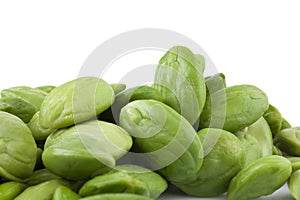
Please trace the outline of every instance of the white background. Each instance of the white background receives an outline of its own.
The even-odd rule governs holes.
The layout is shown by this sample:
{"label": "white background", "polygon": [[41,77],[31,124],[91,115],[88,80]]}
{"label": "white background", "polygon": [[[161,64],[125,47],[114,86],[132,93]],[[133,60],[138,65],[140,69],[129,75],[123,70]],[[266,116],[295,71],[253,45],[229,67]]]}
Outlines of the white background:
{"label": "white background", "polygon": [[[277,107],[293,126],[300,125],[300,93],[299,69],[300,65],[300,28],[300,11],[299,1],[254,0],[248,1],[219,0],[199,1],[154,0],[148,1],[137,0],[83,1],[74,0],[66,1],[59,0],[45,1],[0,1],[0,89],[20,85],[28,85],[33,87],[47,84],[58,85],[77,77],[80,67],[91,52],[104,41],[120,33],[139,28],[162,28],[172,30],[183,34],[197,42],[207,53],[212,59],[219,71],[226,75],[228,85],[248,83],[256,85],[266,92],[270,102]],[[152,60],[155,64],[158,60]]]}
{"label": "white background", "polygon": [[[168,0],[160,1],[156,0],[148,1],[135,0],[123,1],[80,1],[76,0],[64,1],[0,1],[0,89],[18,85],[24,85],[35,86],[48,84],[57,85],[76,77],[82,64],[90,53],[103,42],[112,37],[123,32],[139,28],[162,28],[172,30],[183,34],[197,42],[207,53],[211,58],[220,72],[226,73],[228,85],[247,83],[256,85],[265,91],[268,95],[270,103],[278,107],[284,116],[295,126],[300,125],[299,92],[300,81],[298,75],[300,64],[299,54],[300,40],[300,11],[299,1],[254,0],[250,1],[218,1],[214,0],[206,1],[180,1]],[[154,64],[158,60],[153,60]]]}

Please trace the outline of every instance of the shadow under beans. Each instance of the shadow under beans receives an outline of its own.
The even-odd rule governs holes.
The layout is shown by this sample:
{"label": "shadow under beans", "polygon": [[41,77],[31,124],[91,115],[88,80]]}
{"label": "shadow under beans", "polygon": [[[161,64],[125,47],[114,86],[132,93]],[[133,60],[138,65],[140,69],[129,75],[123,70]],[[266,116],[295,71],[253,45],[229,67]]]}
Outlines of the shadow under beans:
{"label": "shadow under beans", "polygon": [[[168,189],[158,200],[203,200],[226,200],[226,195],[224,194],[220,196],[216,197],[192,197],[185,194],[179,190],[179,189],[172,185],[170,185]],[[255,198],[258,200],[294,200],[293,196],[290,193],[286,184],[285,185],[280,188],[280,189],[276,191],[272,194],[267,196],[259,197],[261,198]]]}

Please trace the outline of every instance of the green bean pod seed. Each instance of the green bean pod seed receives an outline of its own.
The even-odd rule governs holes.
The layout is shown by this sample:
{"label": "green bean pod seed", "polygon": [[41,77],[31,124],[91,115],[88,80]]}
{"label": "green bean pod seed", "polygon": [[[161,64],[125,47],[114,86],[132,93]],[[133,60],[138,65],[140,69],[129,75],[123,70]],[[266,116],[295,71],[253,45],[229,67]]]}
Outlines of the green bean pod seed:
{"label": "green bean pod seed", "polygon": [[290,161],[283,157],[275,155],[264,157],[256,160],[243,169],[231,180],[227,194],[227,200],[246,200],[262,196],[271,194],[282,186],[288,179],[290,175],[292,170]]}
{"label": "green bean pod seed", "polygon": [[201,66],[200,62],[204,62],[204,59],[200,58],[192,53],[188,48],[181,46],[175,46],[170,49],[160,60],[156,70],[154,81],[154,86],[162,95],[165,103],[174,109],[183,116],[193,125],[199,118],[204,106],[206,97],[206,89],[205,82],[203,74],[203,70]]}
{"label": "green bean pod seed", "polygon": [[125,172],[119,171],[120,172],[111,173],[98,176],[91,179],[84,184],[79,191],[79,195],[84,197],[89,196],[100,194],[111,193],[130,193],[137,194],[149,197],[150,196],[150,192],[148,188],[147,183],[141,181],[135,178],[129,174]]}
{"label": "green bean pod seed", "polygon": [[289,157],[285,157],[291,162],[292,166],[292,171],[294,172],[299,169],[300,169],[300,157],[299,157],[287,156]]}
{"label": "green bean pod seed", "polygon": [[197,133],[202,143],[205,155],[202,166],[196,180],[194,182],[187,184],[174,184],[189,195],[196,196],[206,197],[217,196],[221,194],[226,192],[228,188],[230,180],[241,170],[244,165],[245,157],[244,148],[243,150],[242,144],[236,136],[231,133],[224,130],[211,128],[203,129]]}
{"label": "green bean pod seed", "polygon": [[40,123],[42,127],[47,128],[51,128],[55,129],[67,127],[80,122],[88,120],[98,115],[105,110],[110,107],[114,100],[114,92],[110,85],[103,80],[99,78],[93,77],[83,77],[68,82],[52,90],[42,103],[40,113]]}
{"label": "green bean pod seed", "polygon": [[26,182],[25,182],[27,186],[31,186],[40,184],[41,183],[56,179],[62,179],[62,178],[54,174],[48,170],[44,168],[45,169],[35,170],[33,173]]}
{"label": "green bean pod seed", "polygon": [[269,107],[263,115],[263,116],[268,123],[269,124],[273,137],[281,128],[282,120],[282,116],[278,109],[272,105],[270,103]]}
{"label": "green bean pod seed", "polygon": [[191,124],[183,117],[170,107],[156,100],[136,100],[128,104],[121,110],[120,119],[120,125],[134,137],[134,145],[133,150],[137,153],[141,153],[142,157],[147,160],[152,167],[157,170],[168,180],[172,182],[180,182],[184,183],[191,182],[196,179],[196,175],[201,167],[203,159],[203,152],[201,142]]}
{"label": "green bean pod seed", "polygon": [[42,127],[40,123],[40,111],[39,111],[35,113],[27,125],[28,125],[29,129],[30,129],[35,140],[40,141],[46,140],[48,136],[52,133],[56,131],[56,129],[48,127],[46,128]]}
{"label": "green bean pod seed", "polygon": [[116,96],[114,104],[112,106],[112,110],[113,114],[117,117],[115,117],[118,121],[120,113],[120,112],[122,108],[123,107],[130,102],[135,101],[133,100],[151,99],[159,101],[163,101],[163,98],[160,92],[154,88],[150,86],[144,85],[140,86],[139,86],[127,89],[117,95]]}
{"label": "green bean pod seed", "polygon": [[300,156],[300,127],[295,127],[293,128],[287,128],[280,131],[275,135],[274,140],[275,145],[281,150],[289,155],[296,156]]}
{"label": "green bean pod seed", "polygon": [[268,124],[266,120],[262,117],[254,123],[247,127],[243,130],[236,133],[235,133],[240,139],[244,144],[244,148],[246,153],[246,158],[245,167],[253,161],[261,157],[273,155],[273,142],[272,133]]}
{"label": "green bean pod seed", "polygon": [[27,188],[19,195],[14,199],[16,200],[42,200],[52,200],[53,195],[56,189],[61,186],[69,186],[70,183],[67,181],[59,179],[60,180],[52,180],[38,184],[38,185],[31,186]]}
{"label": "green bean pod seed", "polygon": [[114,167],[117,159],[123,156],[132,147],[132,140],[129,134],[125,130],[118,126],[111,123],[94,120],[75,125],[69,128],[61,129],[53,133],[47,138],[42,156],[43,163],[47,169],[58,175],[67,179],[76,180],[80,180],[88,178],[92,176],[106,172],[110,167]]}
{"label": "green bean pod seed", "polygon": [[13,181],[9,181],[11,182],[6,182],[1,184],[0,187],[0,200],[14,200],[16,196],[18,196],[26,187],[26,185],[25,184]]}
{"label": "green bean pod seed", "polygon": [[261,118],[256,121],[256,122],[252,124],[248,127],[247,128],[246,134],[248,134],[254,137],[258,142],[262,150],[262,156],[268,156],[272,155],[272,148],[273,144],[272,133],[268,124],[266,120],[262,117]]}
{"label": "green bean pod seed", "polygon": [[159,197],[167,188],[168,184],[159,174],[152,171],[143,167],[137,165],[127,164],[128,165],[123,165],[117,166],[109,173],[115,173],[113,172],[120,171],[125,172],[129,174],[138,180],[142,181],[142,182],[146,183],[150,193],[150,197],[155,199]]}
{"label": "green bean pod seed", "polygon": [[154,88],[146,85],[141,85],[143,86],[139,86],[127,89],[121,92],[116,95],[115,100],[111,107],[100,115],[98,118],[101,120],[119,124],[119,120],[120,112],[123,107],[130,102],[135,100],[148,99],[152,99],[160,101],[163,101],[163,98],[160,92]]}
{"label": "green bean pod seed", "polygon": [[244,166],[246,166],[253,162],[255,160],[262,157],[262,149],[259,143],[256,138],[249,134],[245,134],[242,132],[238,132],[240,133],[236,134],[239,139],[242,143],[242,146],[244,150],[245,154],[245,161]]}
{"label": "green bean pod seed", "polygon": [[[226,99],[225,89],[226,87],[226,82],[224,74],[220,73],[205,78],[206,88],[206,100],[204,110],[209,104],[211,108],[217,106],[214,104],[219,104],[219,102],[217,102],[221,99]],[[213,123],[214,123],[212,127],[223,127],[225,119],[225,116],[223,120],[214,121]],[[224,113],[226,112],[226,108],[225,103],[223,106],[219,106],[217,111],[213,109],[212,112]],[[214,93],[218,91],[220,91],[218,95],[218,99],[214,98]],[[202,127],[199,128],[199,123],[197,127],[193,126],[197,129],[200,130]]]}
{"label": "green bean pod seed", "polygon": [[289,190],[294,198],[297,200],[299,200],[300,198],[300,170],[297,170],[293,172],[288,181],[288,186]]}
{"label": "green bean pod seed", "polygon": [[194,55],[195,59],[196,65],[195,65],[198,70],[202,73],[204,73],[205,69],[205,59],[203,55],[199,54],[196,54]]}
{"label": "green bean pod seed", "polygon": [[41,105],[44,99],[47,95],[48,93],[45,92],[39,89],[33,88],[26,86],[16,86],[18,87],[14,87],[2,90],[1,92],[1,96],[4,97],[10,97],[19,98],[29,103],[37,109],[35,110],[40,110]]}
{"label": "green bean pod seed", "polygon": [[8,113],[0,111],[0,176],[5,178],[9,180],[18,181],[23,181],[29,177],[33,172],[35,165],[36,161],[37,147],[31,133],[29,129],[23,121],[17,117]]}
{"label": "green bean pod seed", "polygon": [[79,200],[81,197],[69,188],[65,186],[60,186],[56,188],[54,193],[53,196],[52,200]]}
{"label": "green bean pod seed", "polygon": [[226,130],[230,132],[235,132],[244,128],[250,125],[259,119],[268,108],[269,107],[267,95],[263,91],[256,87],[251,85],[236,85],[218,91],[210,95],[211,101],[206,101],[206,104],[200,118],[199,128],[205,128],[209,127],[214,128],[221,128]]}
{"label": "green bean pod seed", "polygon": [[2,111],[4,111],[14,115],[18,117],[24,122],[26,123],[30,121],[33,116],[37,111],[37,109],[31,104],[27,102],[22,99],[14,97],[2,97],[4,98],[0,98],[0,102],[6,103],[9,106],[5,109],[2,109]]}
{"label": "green bean pod seed", "polygon": [[212,76],[206,77],[205,76],[205,80],[207,89],[206,93],[207,97],[205,98],[209,98],[210,94],[216,93],[215,92],[223,89],[226,88],[226,84],[225,75],[222,73],[218,73]]}

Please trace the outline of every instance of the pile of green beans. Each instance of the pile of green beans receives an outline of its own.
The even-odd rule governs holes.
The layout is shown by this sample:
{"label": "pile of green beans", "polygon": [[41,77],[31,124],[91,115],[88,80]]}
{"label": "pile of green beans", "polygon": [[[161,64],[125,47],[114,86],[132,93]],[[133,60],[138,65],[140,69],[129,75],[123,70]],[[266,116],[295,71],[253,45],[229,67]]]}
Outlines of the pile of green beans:
{"label": "pile of green beans", "polygon": [[187,195],[199,197],[213,197],[225,194],[228,200],[245,200],[271,194],[286,183],[293,197],[300,200],[300,128],[291,126],[276,107],[270,104],[266,93],[256,86],[246,84],[227,86],[224,74],[220,73],[207,77],[204,76],[205,66],[205,58],[182,46],[176,46],[169,49],[159,61],[152,85],[141,85],[126,89],[126,84],[120,83],[110,84],[98,77],[80,77],[58,86],[47,85],[39,87],[19,86],[1,90],[0,107],[0,200],[113,200],[151,200],[159,198],[167,189],[169,185],[173,185]]}

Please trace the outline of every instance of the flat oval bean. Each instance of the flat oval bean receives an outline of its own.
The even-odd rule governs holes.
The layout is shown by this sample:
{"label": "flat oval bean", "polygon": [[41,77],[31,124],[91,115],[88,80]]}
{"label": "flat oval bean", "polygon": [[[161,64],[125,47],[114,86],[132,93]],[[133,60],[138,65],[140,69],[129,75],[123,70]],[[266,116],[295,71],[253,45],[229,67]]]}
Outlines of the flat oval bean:
{"label": "flat oval bean", "polygon": [[299,169],[300,169],[300,157],[288,156],[289,157],[285,157],[291,162],[292,166],[292,170],[293,172]]}
{"label": "flat oval bean", "polygon": [[147,184],[149,191],[149,195],[150,197],[155,199],[157,198],[167,189],[168,185],[167,181],[163,178],[157,173],[143,167],[137,165],[127,164],[128,165],[123,165],[117,166],[109,173],[112,173],[116,171],[120,171],[125,172],[129,174],[138,180],[139,180]]}
{"label": "flat oval bean", "polygon": [[77,200],[81,198],[80,196],[73,191],[67,187],[65,186],[60,186],[56,188],[52,198],[52,200]]}
{"label": "flat oval bean", "polygon": [[1,96],[4,97],[10,97],[19,98],[29,103],[37,109],[35,110],[39,110],[44,99],[47,95],[48,93],[36,88],[32,88],[27,86],[16,86],[18,87],[13,87],[5,89],[1,91]]}
{"label": "flat oval bean", "polygon": [[29,129],[23,121],[17,117],[11,114],[4,112],[0,111],[0,176],[10,180],[24,182],[33,172],[35,165],[36,161],[37,147],[33,137]]}
{"label": "flat oval bean", "polygon": [[227,191],[230,180],[243,168],[245,160],[245,155],[244,150],[242,144],[236,136],[229,132],[221,129],[207,128],[199,131],[198,135],[203,145],[204,157],[203,164],[198,174],[196,175],[197,179],[190,183],[187,184],[173,183],[183,191],[189,195],[196,196],[206,197],[217,196]]}
{"label": "flat oval bean", "polygon": [[175,46],[170,49],[160,60],[156,70],[153,87],[159,91],[162,95],[164,100],[162,101],[174,109],[183,116],[193,125],[198,119],[203,109],[205,103],[206,95],[206,89],[205,82],[203,74],[203,69],[201,64],[202,60],[199,56],[195,56],[188,48],[181,46]]}
{"label": "flat oval bean", "polygon": [[263,91],[256,87],[252,85],[236,85],[218,91],[210,95],[211,101],[206,101],[206,104],[200,118],[199,128],[205,128],[209,127],[214,128],[221,128],[230,132],[235,132],[244,128],[250,125],[259,119],[268,108],[269,107],[267,95]]}
{"label": "flat oval bean", "polygon": [[276,190],[282,186],[288,179],[292,171],[290,161],[281,156],[273,155],[271,156],[263,157],[256,160],[246,167],[244,168],[231,180],[227,194],[227,200],[245,200],[271,194]]}
{"label": "flat oval bean", "polygon": [[11,182],[2,183],[0,186],[0,200],[11,200],[15,199],[15,197],[19,195],[22,191],[26,189],[26,185],[25,184],[13,181],[9,181]]}
{"label": "flat oval bean", "polygon": [[275,145],[281,150],[289,155],[294,156],[300,156],[300,127],[295,127],[293,128],[287,128],[280,131],[275,135],[274,140]]}
{"label": "flat oval bean", "polygon": [[113,103],[114,99],[114,92],[110,85],[102,79],[94,77],[82,77],[77,79],[70,81],[59,86],[52,90],[46,97],[43,102],[41,106],[40,113],[40,123],[42,127],[47,128],[51,128],[55,129],[67,127],[80,122],[88,120],[94,117],[94,118],[109,107]]}
{"label": "flat oval bean", "polygon": [[120,119],[120,125],[134,137],[134,145],[133,149],[138,153],[142,153],[143,158],[145,158],[154,169],[159,171],[166,179],[172,182],[191,182],[196,179],[196,175],[201,167],[203,158],[203,152],[201,143],[195,131],[189,122],[170,107],[156,100],[136,100],[128,104],[121,110]]}
{"label": "flat oval bean", "polygon": [[19,195],[14,199],[17,200],[42,200],[52,200],[53,195],[56,189],[57,188],[63,185],[68,186],[70,182],[62,180],[58,179],[60,180],[52,180],[38,184],[38,185],[31,186],[27,188]]}
{"label": "flat oval bean", "polygon": [[296,200],[299,200],[300,198],[300,170],[297,170],[293,172],[288,181],[288,187],[291,193]]}
{"label": "flat oval bean", "polygon": [[267,109],[263,116],[268,123],[270,127],[271,131],[273,135],[273,136],[281,129],[282,121],[282,116],[278,109],[274,106],[270,104],[268,110]]}
{"label": "flat oval bean", "polygon": [[98,176],[93,178],[88,181],[81,187],[79,191],[79,195],[83,197],[95,195],[99,194],[112,193],[130,193],[137,194],[149,197],[150,196],[150,192],[147,183],[141,181],[135,178],[129,174],[125,172],[119,171],[120,172],[111,173]]}
{"label": "flat oval bean", "polygon": [[123,156],[132,147],[132,140],[129,134],[122,128],[114,124],[96,120],[85,122],[69,128],[61,129],[53,133],[47,138],[42,156],[43,162],[46,168],[58,175],[67,179],[76,180],[82,180],[108,171],[110,167],[114,167],[117,159]]}

